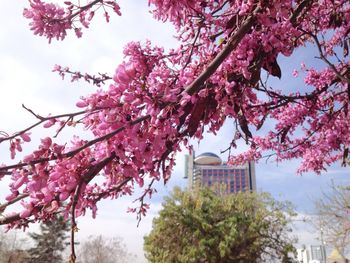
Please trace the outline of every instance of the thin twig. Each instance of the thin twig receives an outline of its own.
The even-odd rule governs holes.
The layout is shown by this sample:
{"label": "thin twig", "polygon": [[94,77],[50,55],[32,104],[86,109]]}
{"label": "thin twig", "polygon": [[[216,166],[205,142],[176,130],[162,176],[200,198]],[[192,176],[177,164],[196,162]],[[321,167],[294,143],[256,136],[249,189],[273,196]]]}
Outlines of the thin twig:
{"label": "thin twig", "polygon": [[217,56],[209,64],[203,71],[190,85],[185,88],[184,93],[192,95],[202,89],[203,89],[203,85],[206,80],[210,78],[212,74],[214,74],[217,69],[238,45],[243,38],[251,29],[254,23],[256,18],[256,14],[260,11],[260,7],[257,7],[251,16],[249,16],[239,29],[232,35],[225,46]]}
{"label": "thin twig", "polygon": [[76,258],[75,249],[75,232],[77,232],[77,224],[75,218],[75,212],[81,191],[82,186],[88,184],[103,168],[104,167],[116,157],[114,151],[110,156],[104,159],[100,162],[97,164],[92,166],[88,171],[82,178],[75,190],[71,206],[71,245],[70,243],[71,249],[71,253],[70,257],[71,263],[75,263]]}
{"label": "thin twig", "polygon": [[0,139],[0,143],[4,141],[11,140],[25,133],[39,125],[49,120],[61,118],[66,117],[72,117],[77,116],[83,114],[87,112],[86,110],[72,113],[62,114],[53,116],[43,117],[35,113],[24,105],[21,106],[32,114],[37,118],[39,119],[39,121],[32,125],[18,132],[17,132],[10,136],[6,137],[1,137]]}
{"label": "thin twig", "polygon": [[0,174],[4,171],[11,169],[19,168],[40,163],[47,162],[63,158],[67,158],[72,157],[81,151],[95,144],[95,143],[110,139],[111,138],[122,131],[124,131],[128,126],[132,126],[150,118],[150,115],[146,115],[128,123],[121,127],[103,136],[97,138],[93,140],[89,141],[80,147],[77,148],[69,152],[59,155],[54,155],[50,157],[46,158],[37,159],[29,162],[30,163],[26,163],[22,162],[17,164],[1,167],[0,168]]}
{"label": "thin twig", "polygon": [[27,193],[23,194],[18,195],[16,198],[15,198],[9,201],[2,204],[0,204],[0,213],[4,212],[7,206],[11,205],[29,196],[29,194]]}
{"label": "thin twig", "polygon": [[117,185],[112,187],[113,188],[108,189],[105,191],[101,193],[96,194],[97,198],[94,199],[95,202],[99,201],[104,198],[111,195],[111,193],[115,192],[117,193],[129,182],[134,178],[131,177],[127,177],[121,182]]}

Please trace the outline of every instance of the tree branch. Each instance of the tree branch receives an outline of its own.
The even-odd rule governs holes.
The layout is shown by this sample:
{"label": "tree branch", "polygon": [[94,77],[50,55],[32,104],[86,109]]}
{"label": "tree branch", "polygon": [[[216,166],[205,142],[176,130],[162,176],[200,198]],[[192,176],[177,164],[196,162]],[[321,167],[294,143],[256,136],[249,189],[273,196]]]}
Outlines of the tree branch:
{"label": "tree branch", "polygon": [[254,24],[255,20],[255,15],[260,11],[259,7],[255,9],[252,15],[247,18],[247,19],[237,31],[231,36],[226,45],[221,51],[214,59],[205,69],[190,85],[186,87],[184,91],[190,95],[192,95],[202,89],[205,81],[213,74],[214,74],[217,69],[222,63],[238,45],[243,38],[251,29]]}
{"label": "tree branch", "polygon": [[4,212],[7,206],[11,205],[29,196],[29,194],[27,193],[19,195],[17,197],[10,201],[6,202],[2,204],[0,204],[0,214]]}
{"label": "tree branch", "polygon": [[[21,106],[37,118],[40,120],[36,123],[21,131],[17,132],[11,136],[5,137],[1,137],[0,139],[0,143],[4,141],[11,140],[25,133],[48,120],[56,119],[60,118],[69,117],[74,118],[72,117],[77,116],[83,114],[87,112],[86,110],[72,113],[63,114],[52,116],[47,117],[43,117],[35,113],[24,105]],[[1,172],[1,168],[0,170]]]}

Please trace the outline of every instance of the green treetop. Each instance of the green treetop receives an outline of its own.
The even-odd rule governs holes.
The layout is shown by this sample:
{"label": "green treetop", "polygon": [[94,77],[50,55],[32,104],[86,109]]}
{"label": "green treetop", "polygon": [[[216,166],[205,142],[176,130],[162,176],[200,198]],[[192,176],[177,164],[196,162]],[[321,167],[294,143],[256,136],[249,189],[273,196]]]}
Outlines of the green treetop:
{"label": "green treetop", "polygon": [[69,225],[63,217],[57,217],[57,219],[52,221],[46,221],[40,225],[40,233],[31,233],[29,234],[35,243],[34,247],[28,250],[29,257],[28,260],[29,263],[46,263],[50,262],[54,263],[58,263],[62,262],[62,256],[61,254],[65,247],[66,246],[64,241],[67,237],[67,232],[69,229]]}
{"label": "green treetop", "polygon": [[246,262],[271,262],[277,258],[282,262],[292,262],[287,255],[291,252],[296,252],[293,245],[294,239],[290,237],[288,224],[294,213],[289,202],[277,202],[267,193],[260,194],[245,192],[223,196],[217,195],[208,189],[200,190],[191,193],[175,188],[171,195],[165,199],[159,215],[153,222],[153,228],[149,235],[145,237],[144,249],[146,258],[151,262],[223,262],[237,263]]}

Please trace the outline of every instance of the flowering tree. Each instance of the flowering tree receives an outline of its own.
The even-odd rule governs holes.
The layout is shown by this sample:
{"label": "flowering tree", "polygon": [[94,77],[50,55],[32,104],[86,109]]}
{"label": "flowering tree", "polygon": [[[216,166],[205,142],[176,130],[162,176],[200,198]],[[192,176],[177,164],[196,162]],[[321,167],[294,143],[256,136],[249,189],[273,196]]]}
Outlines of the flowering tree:
{"label": "flowering tree", "polygon": [[[314,171],[319,173],[331,164],[340,160],[345,165],[347,161],[350,136],[349,122],[350,72],[348,59],[350,35],[350,6],[348,0],[288,0],[267,1],[263,0],[212,0],[204,1],[182,0],[174,1],[149,0],[149,7],[152,11],[155,19],[171,22],[177,31],[178,48],[168,51],[148,43],[131,42],[124,49],[125,60],[118,65],[113,76],[105,74],[97,76],[73,71],[57,65],[54,70],[63,76],[70,74],[73,80],[82,79],[94,85],[107,86],[76,103],[80,111],[55,116],[43,117],[27,108],[38,120],[33,125],[13,134],[1,132],[0,143],[8,143],[12,159],[31,138],[31,130],[37,126],[49,127],[56,126],[57,132],[43,139],[37,149],[15,164],[5,164],[0,167],[0,177],[11,176],[10,193],[0,207],[2,211],[8,206],[20,200],[24,210],[14,214],[3,214],[0,223],[15,227],[25,226],[31,222],[49,218],[56,213],[62,213],[72,221],[72,236],[74,239],[75,217],[84,214],[89,207],[95,216],[97,202],[102,199],[113,198],[132,193],[134,186],[145,188],[144,194],[138,198],[142,204],[135,211],[140,215],[144,214],[148,206],[143,199],[154,192],[152,184],[162,178],[166,182],[170,177],[176,154],[182,146],[190,148],[189,138],[202,139],[205,126],[211,133],[216,133],[227,119],[237,124],[229,148],[235,147],[237,140],[244,140],[249,146],[249,150],[237,156],[230,156],[230,163],[234,164],[273,155],[278,161],[296,158],[301,160],[298,172]],[[103,13],[108,23],[110,13],[122,14],[118,2],[104,0],[64,2],[64,7],[38,0],[29,0],[29,7],[24,9],[24,16],[29,19],[34,34],[46,37],[50,41],[64,39],[69,31],[74,31],[77,37],[81,37],[96,13]],[[320,52],[317,58],[322,66],[318,69],[302,65],[306,88],[297,88],[292,92],[271,87],[265,79],[265,75],[280,78],[282,73],[278,63],[278,56],[291,56],[295,49],[313,46]],[[83,125],[92,134],[93,139],[87,140],[74,136],[70,143],[59,145],[54,139],[65,126]],[[263,136],[257,136],[256,132],[268,121],[268,132]],[[95,177],[104,177],[103,183],[95,181]],[[72,246],[72,261],[75,256]],[[144,186],[145,179],[150,183]]]}

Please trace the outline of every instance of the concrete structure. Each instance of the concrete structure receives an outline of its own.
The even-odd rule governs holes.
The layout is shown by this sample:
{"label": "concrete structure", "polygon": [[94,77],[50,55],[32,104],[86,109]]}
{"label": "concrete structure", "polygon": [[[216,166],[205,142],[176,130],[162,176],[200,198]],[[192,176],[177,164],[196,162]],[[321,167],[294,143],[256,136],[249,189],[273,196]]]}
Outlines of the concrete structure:
{"label": "concrete structure", "polygon": [[297,258],[298,262],[303,263],[326,263],[326,250],[324,245],[313,245],[309,246],[305,246],[301,249],[297,249]]}
{"label": "concrete structure", "polygon": [[256,185],[255,168],[254,163],[250,163],[240,166],[229,166],[225,163],[223,163],[220,157],[212,153],[207,152],[196,156],[190,155],[186,155],[185,160],[185,178],[188,178],[189,184],[189,188],[192,189],[195,187],[202,187],[204,186],[221,190],[219,191],[227,194],[242,191],[256,191]]}

